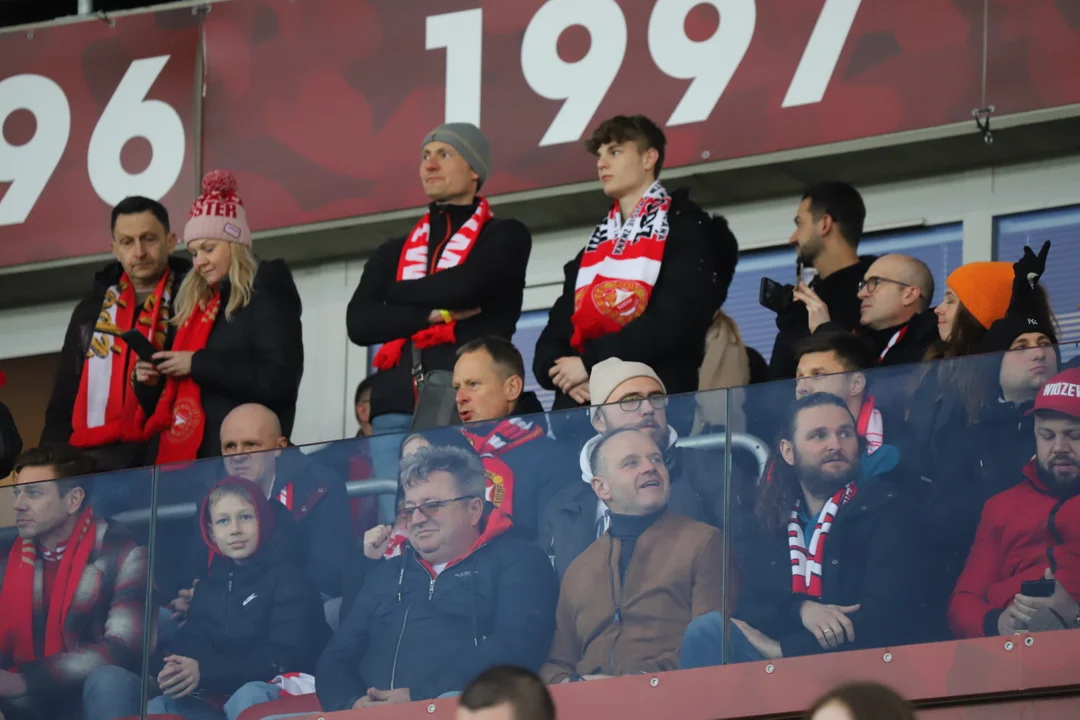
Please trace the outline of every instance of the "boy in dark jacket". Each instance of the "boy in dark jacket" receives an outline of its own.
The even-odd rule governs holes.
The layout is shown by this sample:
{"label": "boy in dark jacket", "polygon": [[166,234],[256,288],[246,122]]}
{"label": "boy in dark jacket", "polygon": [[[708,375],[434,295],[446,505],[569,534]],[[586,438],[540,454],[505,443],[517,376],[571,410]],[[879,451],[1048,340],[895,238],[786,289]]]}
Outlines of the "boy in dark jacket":
{"label": "boy in dark jacket", "polygon": [[[917,516],[898,487],[882,476],[897,466],[900,452],[886,444],[867,457],[856,432],[856,422],[842,398],[819,392],[794,403],[781,432],[777,460],[758,497],[753,526],[736,545],[743,583],[730,628],[728,662],[768,659],[915,642],[915,610],[921,599],[919,572],[920,550]],[[680,667],[701,667],[721,664],[724,617],[715,613],[696,619],[688,629],[681,650]]]}
{"label": "boy in dark jacket", "polygon": [[305,572],[302,554],[297,552],[293,520],[284,506],[269,502],[257,484],[243,478],[229,477],[217,484],[204,499],[201,510],[203,538],[210,552],[208,575],[195,588],[185,623],[180,629],[155,681],[163,694],[148,702],[147,713],[174,713],[187,719],[224,718],[235,720],[245,708],[279,697],[278,688],[269,681],[286,672],[310,671],[326,635],[321,603]]}
{"label": "boy in dark jacket", "polygon": [[605,193],[615,201],[606,218],[596,228],[584,249],[566,265],[563,293],[549,312],[549,321],[537,343],[532,371],[543,388],[557,391],[553,410],[589,406],[589,374],[596,363],[613,356],[653,366],[670,393],[695,392],[704,353],[704,339],[722,295],[709,216],[693,203],[684,189],[671,194],[657,181],[663,166],[666,140],[660,128],[645,116],[617,116],[601,123],[585,146],[597,159],[597,170]]}
{"label": "boy in dark jacket", "polygon": [[356,601],[318,663],[315,683],[322,708],[330,712],[437,697],[463,689],[470,679],[487,667],[509,663],[535,670],[543,663],[553,636],[557,586],[552,568],[541,551],[528,541],[512,536],[507,516],[483,503],[486,481],[483,467],[476,455],[455,447],[426,447],[402,460],[401,481],[405,493],[401,513],[409,540],[400,556],[373,564]]}

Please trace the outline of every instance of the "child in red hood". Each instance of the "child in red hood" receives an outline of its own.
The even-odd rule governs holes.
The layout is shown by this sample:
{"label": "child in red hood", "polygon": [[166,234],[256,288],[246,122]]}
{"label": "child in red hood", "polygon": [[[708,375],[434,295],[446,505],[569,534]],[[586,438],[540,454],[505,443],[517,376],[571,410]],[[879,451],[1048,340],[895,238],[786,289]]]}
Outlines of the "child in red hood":
{"label": "child in red hood", "polygon": [[148,702],[147,713],[172,713],[188,720],[235,720],[246,707],[278,698],[279,689],[268,681],[286,672],[311,671],[327,635],[320,599],[307,575],[295,540],[294,521],[285,508],[269,501],[258,486],[244,478],[230,477],[219,482],[204,499],[200,513],[203,538],[209,550],[209,575],[197,585],[183,626],[155,681],[162,694]]}

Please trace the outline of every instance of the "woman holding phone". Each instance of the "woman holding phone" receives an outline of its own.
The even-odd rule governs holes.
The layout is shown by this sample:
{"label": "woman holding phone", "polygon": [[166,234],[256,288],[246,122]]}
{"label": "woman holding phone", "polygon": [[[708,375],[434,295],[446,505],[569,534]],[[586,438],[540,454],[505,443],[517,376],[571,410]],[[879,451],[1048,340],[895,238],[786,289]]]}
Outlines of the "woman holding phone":
{"label": "woman holding phone", "polygon": [[184,235],[194,266],[178,290],[173,321],[178,327],[172,350],[155,353],[151,362],[141,361],[136,364],[137,386],[150,387],[164,380],[166,385],[157,402],[140,397],[143,412],[136,421],[145,438],[159,437],[156,463],[176,462],[221,455],[219,429],[227,413],[243,403],[260,403],[277,413],[286,437],[291,433],[303,364],[301,303],[291,272],[282,260],[260,262],[253,256],[251,234],[234,175],[225,171],[214,171],[203,177],[202,193],[192,207]]}

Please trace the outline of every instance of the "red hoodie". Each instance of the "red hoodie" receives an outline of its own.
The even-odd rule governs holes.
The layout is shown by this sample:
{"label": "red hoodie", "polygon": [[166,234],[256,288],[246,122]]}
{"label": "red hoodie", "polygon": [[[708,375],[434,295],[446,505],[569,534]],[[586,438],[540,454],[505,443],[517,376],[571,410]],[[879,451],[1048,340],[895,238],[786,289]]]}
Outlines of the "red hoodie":
{"label": "red hoodie", "polygon": [[1080,494],[1063,499],[1053,496],[1038,476],[1036,460],[1032,460],[1023,470],[1025,481],[990,498],[984,507],[973,546],[949,603],[948,616],[950,627],[958,638],[978,637],[996,634],[997,618],[1019,592],[1023,581],[1042,579],[1047,568],[1051,568],[1056,578],[1074,598],[1080,599]]}

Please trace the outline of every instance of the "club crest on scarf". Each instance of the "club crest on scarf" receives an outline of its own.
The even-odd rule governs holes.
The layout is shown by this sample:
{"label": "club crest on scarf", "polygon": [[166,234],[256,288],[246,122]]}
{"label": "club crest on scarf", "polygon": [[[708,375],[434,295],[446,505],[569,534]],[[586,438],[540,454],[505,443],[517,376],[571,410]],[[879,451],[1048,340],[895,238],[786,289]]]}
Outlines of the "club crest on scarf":
{"label": "club crest on scarf", "polygon": [[801,500],[797,500],[790,516],[788,534],[792,571],[792,592],[820,598],[823,592],[822,583],[822,570],[825,543],[835,517],[842,507],[856,496],[856,484],[852,482],[839,490],[826,502],[817,518],[809,544],[806,543],[803,528],[799,520]]}
{"label": "club crest on scarf", "polygon": [[504,453],[545,435],[545,430],[540,424],[519,418],[509,418],[498,422],[485,434],[462,429],[461,433],[470,443],[476,452],[481,455],[481,461],[485,470],[486,482],[485,499],[506,514],[512,516],[513,506],[514,474],[512,470],[501,458]]}
{"label": "club crest on scarf", "polygon": [[570,345],[580,352],[587,341],[615,332],[645,312],[660,270],[665,245],[670,229],[668,217],[672,198],[657,181],[650,187],[629,217],[623,222],[618,202],[614,203],[605,220],[594,231],[583,253],[575,285],[575,308],[571,320],[574,330]]}

